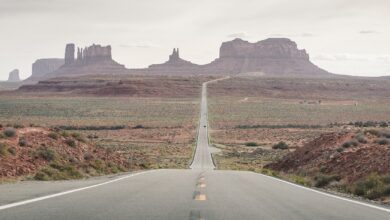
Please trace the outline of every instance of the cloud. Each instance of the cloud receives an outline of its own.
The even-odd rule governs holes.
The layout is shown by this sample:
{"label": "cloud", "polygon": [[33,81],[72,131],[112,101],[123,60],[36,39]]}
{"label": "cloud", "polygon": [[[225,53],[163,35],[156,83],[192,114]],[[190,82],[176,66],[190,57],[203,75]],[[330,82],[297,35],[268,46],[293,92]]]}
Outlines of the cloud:
{"label": "cloud", "polygon": [[135,42],[127,44],[120,44],[119,47],[126,48],[158,48],[159,46],[151,42],[143,41],[139,41],[141,42]]}
{"label": "cloud", "polygon": [[245,38],[249,36],[247,33],[243,32],[239,32],[237,33],[233,33],[226,36],[229,38]]}
{"label": "cloud", "polygon": [[361,34],[375,34],[379,32],[372,30],[371,30],[362,30],[358,32]]}

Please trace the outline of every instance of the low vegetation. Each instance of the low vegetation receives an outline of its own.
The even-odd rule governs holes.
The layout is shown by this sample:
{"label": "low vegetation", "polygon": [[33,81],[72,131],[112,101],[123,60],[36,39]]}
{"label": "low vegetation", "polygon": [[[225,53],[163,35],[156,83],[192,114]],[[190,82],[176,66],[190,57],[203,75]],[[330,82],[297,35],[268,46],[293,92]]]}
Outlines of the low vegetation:
{"label": "low vegetation", "polygon": [[288,149],[288,145],[284,142],[282,141],[272,146],[273,149],[279,149],[284,150]]}
{"label": "low vegetation", "polygon": [[6,156],[8,152],[8,148],[6,144],[2,143],[0,143],[0,156],[4,157],[5,156]]}
{"label": "low vegetation", "polygon": [[377,199],[385,196],[389,196],[390,194],[390,175],[385,175],[381,176],[376,174],[372,174],[356,182],[353,186],[348,188],[349,192],[350,192],[358,196],[367,197],[365,198],[372,199]]}
{"label": "low vegetation", "polygon": [[16,131],[15,128],[7,127],[9,128],[5,128],[3,132],[4,136],[7,137],[14,137],[16,135]]}
{"label": "low vegetation", "polygon": [[18,143],[19,146],[23,147],[27,146],[27,141],[25,137],[20,137]]}
{"label": "low vegetation", "polygon": [[51,161],[55,160],[57,158],[57,154],[50,148],[46,146],[41,146],[36,150],[35,154],[35,158],[40,158],[50,162]]}

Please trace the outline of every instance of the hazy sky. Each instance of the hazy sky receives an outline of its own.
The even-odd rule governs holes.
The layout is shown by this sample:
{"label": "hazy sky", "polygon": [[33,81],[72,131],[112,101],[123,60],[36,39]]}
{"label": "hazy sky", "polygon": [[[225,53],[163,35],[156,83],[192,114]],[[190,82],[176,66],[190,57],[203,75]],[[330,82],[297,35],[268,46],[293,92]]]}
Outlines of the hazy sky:
{"label": "hazy sky", "polygon": [[0,0],[0,40],[1,44],[0,55],[0,80],[6,79],[10,71],[15,68],[20,69],[22,79],[31,75],[31,64],[38,58],[63,57],[65,44],[71,42],[81,46],[87,46],[93,43],[112,45],[114,59],[130,68],[145,67],[153,63],[160,63],[166,61],[173,47],[179,47],[182,58],[201,64],[207,63],[218,57],[219,47],[222,42],[238,37],[253,42],[272,37],[287,37],[297,42],[299,48],[305,48],[314,63],[327,70],[335,73],[372,76],[383,75],[390,75],[390,0],[233,0]]}

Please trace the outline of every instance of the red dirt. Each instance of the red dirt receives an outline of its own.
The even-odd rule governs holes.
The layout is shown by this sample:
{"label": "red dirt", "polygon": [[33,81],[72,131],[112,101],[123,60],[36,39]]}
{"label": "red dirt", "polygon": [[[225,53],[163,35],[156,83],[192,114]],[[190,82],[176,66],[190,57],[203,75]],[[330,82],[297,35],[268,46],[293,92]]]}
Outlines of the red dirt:
{"label": "red dirt", "polygon": [[[6,155],[0,155],[0,179],[5,178],[11,178],[29,175],[33,174],[50,163],[42,158],[38,157],[34,154],[40,146],[45,146],[54,151],[58,156],[57,162],[61,164],[70,164],[70,159],[76,162],[72,162],[77,168],[88,166],[88,161],[84,159],[84,155],[88,154],[92,155],[94,159],[100,159],[107,163],[111,163],[117,166],[125,167],[127,166],[125,158],[116,152],[109,152],[106,150],[98,148],[87,142],[85,143],[75,140],[77,146],[73,147],[68,146],[65,142],[65,138],[59,134],[57,140],[48,137],[48,135],[51,131],[49,129],[40,127],[31,127],[27,128],[16,129],[18,133],[13,137],[0,139],[0,144],[4,144],[9,149],[14,149],[14,153],[6,151]],[[25,137],[28,146],[19,146],[18,141],[20,137]],[[4,128],[0,130],[0,132],[3,132]]]}
{"label": "red dirt", "polygon": [[[363,144],[361,143],[357,146],[352,146],[348,148],[341,148],[342,144],[352,139],[357,134],[354,132],[346,132],[342,133],[333,133],[325,134],[303,146],[295,151],[290,153],[280,160],[274,163],[267,165],[266,168],[288,172],[306,171],[304,172],[315,174],[320,172],[326,174],[337,175],[349,182],[352,182],[372,173],[376,173],[380,175],[390,174],[390,145],[380,145],[374,141],[378,138],[373,135],[365,133],[365,137],[368,143]],[[339,148],[344,150],[341,152],[336,151]]]}

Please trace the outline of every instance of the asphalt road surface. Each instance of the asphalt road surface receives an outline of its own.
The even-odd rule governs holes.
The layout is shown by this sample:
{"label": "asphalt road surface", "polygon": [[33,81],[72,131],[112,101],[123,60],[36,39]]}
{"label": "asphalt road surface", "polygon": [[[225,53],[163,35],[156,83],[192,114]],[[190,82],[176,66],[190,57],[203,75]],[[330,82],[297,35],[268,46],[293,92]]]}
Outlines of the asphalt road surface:
{"label": "asphalt road surface", "polygon": [[[0,220],[36,219],[42,220],[49,219],[53,220],[72,219],[78,220],[89,219],[126,219],[143,220],[148,219],[185,220],[207,220],[211,219],[232,220],[242,219],[267,220],[307,220],[361,220],[385,220],[390,219],[390,210],[383,207],[335,196],[310,189],[256,173],[241,171],[216,171],[209,151],[208,138],[206,87],[206,83],[203,88],[197,147],[190,170],[154,170],[104,179],[99,179],[84,185],[77,181],[66,188],[66,182],[50,183],[50,186],[43,187],[39,184],[24,184],[29,190],[17,185],[24,192],[28,192],[28,197],[19,202],[1,203],[2,197],[6,197],[8,201],[15,201],[10,197],[20,196],[12,185],[0,186]],[[56,184],[63,184],[56,188]]]}

